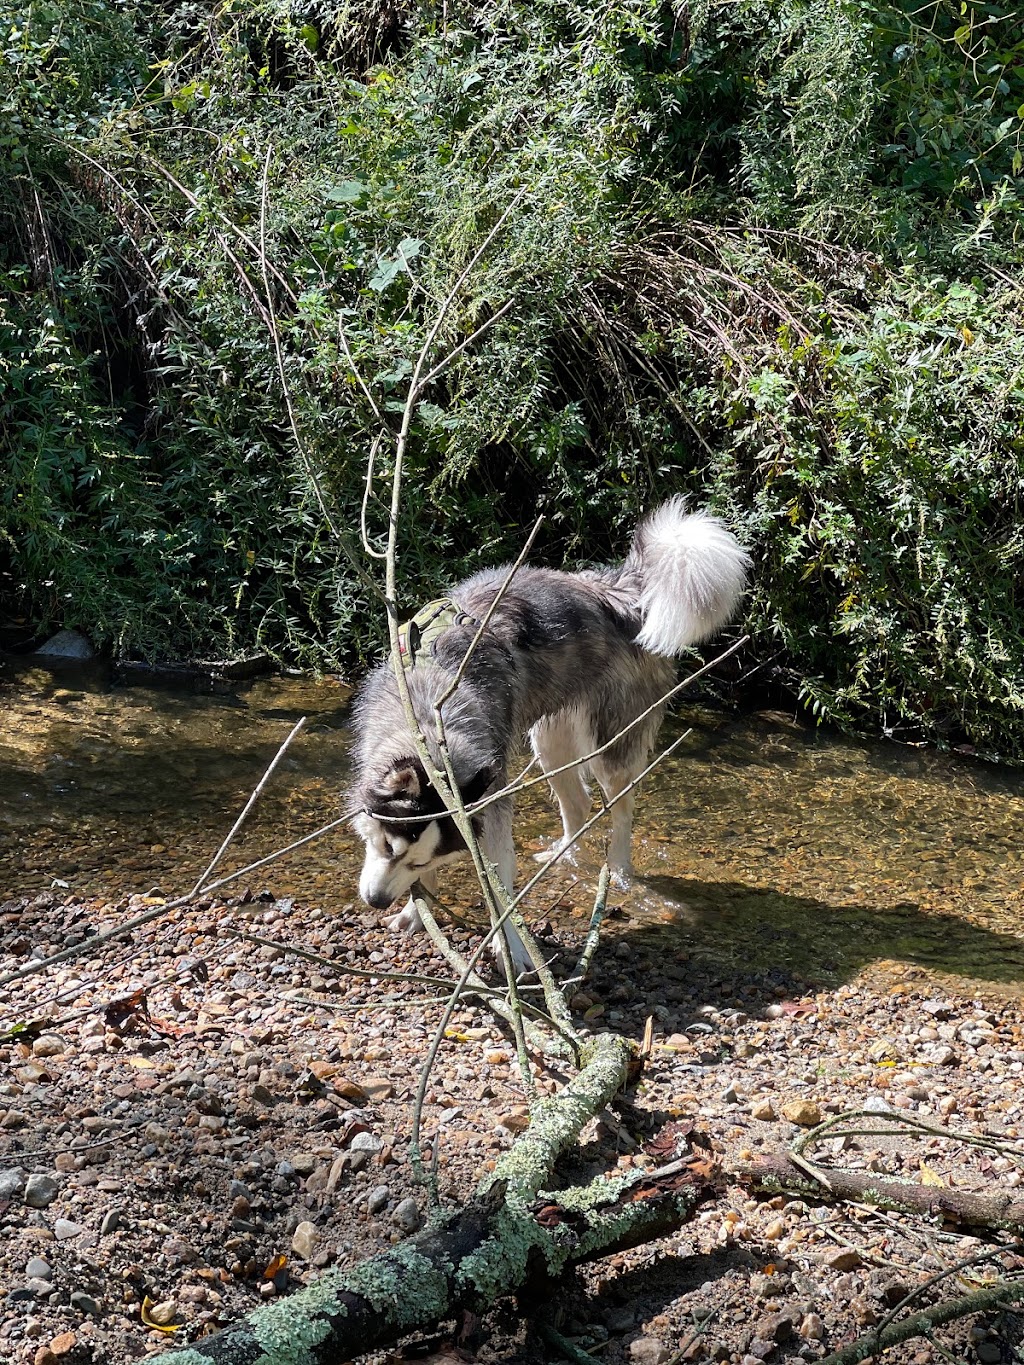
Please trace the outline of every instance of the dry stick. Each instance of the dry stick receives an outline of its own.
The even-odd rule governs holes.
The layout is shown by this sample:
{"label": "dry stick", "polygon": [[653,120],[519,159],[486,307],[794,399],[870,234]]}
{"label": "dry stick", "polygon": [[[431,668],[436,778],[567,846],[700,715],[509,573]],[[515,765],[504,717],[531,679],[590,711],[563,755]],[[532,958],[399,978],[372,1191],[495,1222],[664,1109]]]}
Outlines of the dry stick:
{"label": "dry stick", "polygon": [[[410,695],[400,643],[397,610],[397,545],[404,461],[415,407],[425,383],[439,373],[464,346],[457,347],[425,377],[423,373],[427,358],[449,309],[466,281],[503,226],[524,191],[525,187],[518,192],[490,230],[445,297],[421,347],[410,381],[395,450],[385,574],[385,597],[388,613],[388,628],[396,685],[416,748],[428,774],[446,806],[462,806],[453,817],[473,859],[493,924],[497,919],[493,887],[484,865],[476,836],[457,791],[446,747],[442,742],[442,760],[447,771],[442,775],[429,752],[425,736],[418,722]],[[529,1077],[521,1010],[516,1010],[513,963],[503,934],[500,942],[513,1011],[513,1022],[521,1064],[525,1063],[524,1078]],[[417,1123],[412,1148],[412,1159],[418,1174],[422,1174]],[[502,308],[471,335],[475,341],[508,310]],[[434,1049],[429,1065],[433,1065]]]}
{"label": "dry stick", "polygon": [[600,934],[600,926],[604,916],[611,871],[606,861],[600,870],[597,892],[585,943],[577,964],[563,988],[576,987],[572,992],[573,997],[578,991],[578,986],[582,984],[588,974],[591,961],[598,945]]}
{"label": "dry stick", "polygon": [[860,1110],[853,1110],[831,1116],[816,1127],[798,1135],[791,1146],[790,1155],[802,1155],[805,1148],[819,1141],[839,1125],[855,1118],[866,1118],[876,1122],[890,1122],[898,1126],[896,1133],[884,1129],[848,1129],[840,1136],[911,1136],[918,1133],[933,1136],[1000,1153],[1019,1163],[1024,1162],[1020,1147],[994,1137],[957,1130],[904,1115]]}
{"label": "dry stick", "polygon": [[[104,943],[124,936],[143,926],[188,904],[196,897],[191,892],[172,901],[166,902],[114,928],[90,937],[79,943],[43,959],[38,960],[0,977],[0,988],[51,966],[85,954]],[[276,861],[299,848],[350,822],[352,812],[348,813],[282,848],[214,881],[203,887],[202,894],[207,895],[248,874]]]}
{"label": "dry stick", "polygon": [[364,490],[360,512],[360,527],[361,539],[364,550],[370,557],[381,560],[386,560],[386,551],[375,550],[370,544],[367,526],[367,509],[372,490],[375,463],[377,451],[385,433],[384,430],[377,435],[372,444],[368,458]]}
{"label": "dry stick", "polygon": [[[448,747],[440,708],[435,708],[439,751],[449,785],[450,797],[459,813],[455,820],[459,828],[466,827],[464,834],[483,894],[492,926],[497,924],[501,915],[503,901],[496,888],[501,883],[484,857],[458,787]],[[517,988],[515,966],[507,938],[503,932],[496,936],[507,987],[510,1010],[510,1021],[513,1031],[521,1073],[529,1098],[533,1098],[533,1081]]]}
{"label": "dry stick", "polygon": [[[627,794],[660,762],[689,736],[688,730],[654,758],[641,774],[618,793],[589,821],[577,833],[527,884],[492,925],[465,964],[462,978],[453,994],[443,1019],[436,1030],[423,1068],[417,1093],[417,1101],[421,1112],[427,1081],[443,1037],[444,1030],[462,990],[491,937],[499,931],[512,910],[560,857],[572,847],[574,843],[614,805]],[[416,903],[423,923],[436,943],[440,940],[445,955],[454,954],[423,901],[419,899]],[[418,1137],[417,1112],[414,1108],[414,1143]],[[578,1046],[580,1039],[573,1028],[571,1035]]]}
{"label": "dry stick", "polygon": [[[488,987],[476,973],[476,967],[495,934],[505,921],[488,929],[468,959],[453,947],[438,924],[424,897],[415,897],[415,903],[425,929],[438,951],[460,976],[465,974],[468,985],[461,985],[460,990],[484,995],[484,1002],[501,1021],[511,1027],[512,1019],[507,999],[507,987],[502,989]],[[517,995],[518,1006],[532,1018],[544,1023],[566,1044],[566,1049],[554,1048],[550,1039],[538,1034],[530,1034],[537,1052],[553,1052],[561,1059],[571,1056],[578,1063],[580,1047],[580,1040],[574,1029],[566,1031],[556,1019]]]}
{"label": "dry stick", "polygon": [[[375,970],[359,969],[301,948],[256,934],[233,930],[223,932],[223,937],[246,941],[258,946],[270,947],[333,970],[339,974],[367,980],[401,983],[407,982],[438,987],[449,991],[455,983],[449,979],[414,973],[404,973]],[[489,1004],[490,997],[504,998],[504,990],[479,980],[468,985],[469,993],[482,995]],[[534,1017],[550,1024],[554,1023],[543,1011],[524,1000],[522,1008]],[[353,1008],[364,1008],[366,1004],[356,1003]],[[328,1004],[332,1002],[305,1002]]]}
{"label": "dry stick", "polygon": [[1024,1296],[1024,1280],[1011,1282],[1002,1281],[971,1294],[939,1304],[918,1313],[900,1323],[891,1325],[883,1331],[871,1332],[819,1361],[819,1365],[855,1365],[915,1336],[927,1336],[934,1328],[967,1316],[1021,1300]]}
{"label": "dry stick", "polygon": [[[463,820],[471,828],[471,822],[457,785],[451,764],[443,718],[443,706],[461,684],[465,671],[497,608],[509,589],[516,574],[526,559],[543,521],[543,515],[537,520],[484,615],[447,689],[434,704],[435,720],[439,749],[451,787],[455,806]],[[575,1032],[565,999],[555,982],[539,945],[520,915],[514,911],[511,919],[526,948],[543,989],[549,1013],[572,1036]],[[525,1035],[515,1025],[515,1006],[518,1000],[518,989],[507,941],[503,935],[498,940],[513,1007],[513,1024],[521,1067],[525,1065],[524,1078],[529,1077]],[[507,897],[512,891],[491,878],[490,868],[476,867],[492,920],[505,909]]]}
{"label": "dry stick", "polygon": [[387,432],[387,424],[377,405],[370,390],[366,384],[358,367],[350,348],[339,311],[338,320],[338,328],[339,340],[353,375],[368,401],[372,411],[383,431]]}
{"label": "dry stick", "polygon": [[198,894],[221,859],[247,818],[249,814],[291,743],[304,727],[307,718],[303,716],[298,721],[280,747],[276,755],[266,770],[231,829],[205,871],[201,875],[189,894],[193,896]]}
{"label": "dry stick", "polygon": [[[499,924],[495,923],[486,937],[477,945],[469,959],[464,959],[462,972],[446,1003],[440,1020],[436,1028],[420,1071],[412,1112],[412,1129],[410,1139],[410,1155],[417,1178],[426,1186],[432,1202],[439,1200],[436,1181],[429,1177],[423,1168],[421,1138],[422,1119],[427,1086],[451,1017],[466,988],[474,989],[475,967],[486,946],[490,936],[498,930]],[[451,961],[461,958],[451,946],[422,899],[417,899],[416,906],[424,927],[443,955]],[[520,1070],[524,1084],[528,1084],[531,1073],[528,1067],[524,1069],[520,1058]],[[523,1032],[522,1003],[516,1000],[520,1028]],[[510,1003],[505,1022],[512,1023],[515,1013]],[[493,1008],[500,1008],[496,1002],[490,1002]]]}
{"label": "dry stick", "polygon": [[[146,161],[176,189],[196,211],[209,213],[216,218],[251,252],[255,255],[259,254],[256,244],[251,237],[240,228],[238,224],[214,206],[204,203],[191,191],[162,163],[144,151],[138,151],[141,158]],[[284,274],[274,266],[270,266],[273,275],[289,298],[295,303],[296,296]],[[228,253],[237,270],[244,275],[240,262],[232,253]],[[223,237],[217,232],[218,240],[224,245]],[[245,280],[251,285],[246,275]]]}
{"label": "dry stick", "polygon": [[[1010,1231],[1019,1236],[1024,1232],[1024,1200],[1015,1200],[1010,1193],[988,1194],[960,1187],[928,1186],[866,1170],[832,1167],[828,1170],[832,1199],[870,1204],[881,1208],[935,1219],[940,1217],[967,1226]],[[760,1189],[773,1191],[797,1191],[803,1196],[810,1187],[816,1193],[817,1175],[812,1183],[800,1168],[795,1167],[787,1153],[761,1153],[752,1160],[732,1162],[731,1172],[738,1178],[755,1182]]]}

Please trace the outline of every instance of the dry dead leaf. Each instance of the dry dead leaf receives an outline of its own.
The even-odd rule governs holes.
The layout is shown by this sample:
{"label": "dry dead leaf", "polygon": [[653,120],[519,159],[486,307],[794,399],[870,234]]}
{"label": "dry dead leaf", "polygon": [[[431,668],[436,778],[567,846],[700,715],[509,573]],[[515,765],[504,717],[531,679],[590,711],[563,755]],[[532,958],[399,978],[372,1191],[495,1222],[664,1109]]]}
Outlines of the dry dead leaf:
{"label": "dry dead leaf", "polygon": [[146,1326],[165,1333],[172,1333],[178,1330],[180,1324],[172,1324],[177,1312],[177,1306],[174,1300],[166,1300],[154,1305],[148,1295],[143,1298],[141,1309],[141,1319]]}

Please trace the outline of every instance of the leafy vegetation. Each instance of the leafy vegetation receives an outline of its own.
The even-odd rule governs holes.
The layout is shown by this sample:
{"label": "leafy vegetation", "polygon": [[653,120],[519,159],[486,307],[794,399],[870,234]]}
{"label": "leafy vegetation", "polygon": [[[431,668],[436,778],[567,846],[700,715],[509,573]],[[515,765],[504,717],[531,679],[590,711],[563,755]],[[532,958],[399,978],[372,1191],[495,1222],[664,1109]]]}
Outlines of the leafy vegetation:
{"label": "leafy vegetation", "polygon": [[[341,552],[330,521],[358,537],[370,450],[377,480],[365,504],[370,540],[386,526],[385,482],[414,362],[440,316],[428,370],[454,351],[412,413],[401,584],[411,606],[454,575],[515,553],[539,509],[548,515],[536,555],[582,561],[618,552],[640,508],[680,488],[724,511],[743,529],[759,565],[750,611],[756,646],[822,716],[1023,756],[1024,633],[1017,587],[1022,567],[1021,200],[1024,46],[1018,14],[979,0],[868,4],[865,0],[538,1],[473,6],[231,0],[221,6],[46,0],[11,8],[0,24],[0,447],[7,473],[0,494],[0,587],[9,609],[39,625],[76,625],[121,651],[173,654],[264,649],[291,663],[330,667],[369,653],[381,637],[381,617]],[[496,224],[492,244],[459,281]]]}

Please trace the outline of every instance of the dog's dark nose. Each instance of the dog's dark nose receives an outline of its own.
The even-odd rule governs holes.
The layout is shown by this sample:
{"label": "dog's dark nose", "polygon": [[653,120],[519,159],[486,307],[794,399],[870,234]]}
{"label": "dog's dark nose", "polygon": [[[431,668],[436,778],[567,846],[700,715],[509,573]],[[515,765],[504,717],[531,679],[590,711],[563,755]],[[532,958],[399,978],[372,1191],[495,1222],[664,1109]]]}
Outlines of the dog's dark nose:
{"label": "dog's dark nose", "polygon": [[363,898],[370,907],[379,910],[387,910],[394,902],[394,898],[386,895],[378,893],[379,894],[364,896]]}

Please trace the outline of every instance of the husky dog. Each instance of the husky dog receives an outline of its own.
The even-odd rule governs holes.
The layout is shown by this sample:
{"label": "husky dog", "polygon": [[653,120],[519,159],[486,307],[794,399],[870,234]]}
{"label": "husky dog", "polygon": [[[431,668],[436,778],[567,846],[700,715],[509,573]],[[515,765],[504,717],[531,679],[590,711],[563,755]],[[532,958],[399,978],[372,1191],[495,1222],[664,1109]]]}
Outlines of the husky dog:
{"label": "husky dog", "polygon": [[[684,499],[675,496],[640,523],[624,564],[574,573],[524,566],[516,572],[484,629],[454,693],[442,707],[446,740],[460,794],[467,805],[506,786],[510,758],[526,734],[559,804],[563,834],[553,853],[570,845],[588,817],[591,800],[580,767],[554,771],[609,744],[586,765],[609,803],[628,787],[648,763],[665,708],[656,705],[675,679],[674,656],[717,631],[732,618],[744,591],[749,557],[721,520],[701,511],[686,513]],[[434,893],[440,868],[467,855],[466,846],[417,755],[390,662],[370,673],[355,704],[355,828],[366,844],[359,894],[370,907],[385,910],[417,884]],[[435,754],[435,703],[447,690],[509,571],[501,567],[480,572],[453,588],[450,596],[429,605],[401,630],[401,648],[412,705],[433,758]],[[510,892],[515,874],[511,797],[501,797],[472,818],[482,851]],[[608,862],[619,881],[628,881],[634,798],[632,790],[611,806]],[[509,922],[505,930],[517,969],[529,970],[529,958]],[[409,931],[420,926],[412,899],[389,927]],[[652,706],[651,714],[617,739],[624,727]]]}

